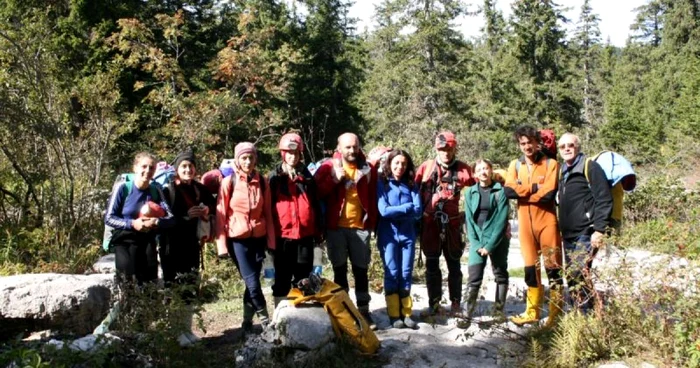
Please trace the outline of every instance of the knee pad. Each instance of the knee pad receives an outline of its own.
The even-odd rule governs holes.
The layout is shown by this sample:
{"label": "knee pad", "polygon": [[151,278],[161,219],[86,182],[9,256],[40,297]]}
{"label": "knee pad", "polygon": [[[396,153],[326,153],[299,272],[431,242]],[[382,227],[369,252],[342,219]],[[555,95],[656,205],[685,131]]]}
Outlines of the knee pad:
{"label": "knee pad", "polygon": [[537,275],[539,271],[535,266],[526,266],[525,268],[524,266],[525,281],[527,286],[530,287],[537,287],[540,285],[538,281],[538,275]]}

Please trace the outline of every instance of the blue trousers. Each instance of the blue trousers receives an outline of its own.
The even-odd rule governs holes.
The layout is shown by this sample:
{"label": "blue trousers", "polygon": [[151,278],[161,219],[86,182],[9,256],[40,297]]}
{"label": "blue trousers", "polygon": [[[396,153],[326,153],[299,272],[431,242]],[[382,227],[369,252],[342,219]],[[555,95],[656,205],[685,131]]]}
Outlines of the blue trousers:
{"label": "blue trousers", "polygon": [[258,238],[236,239],[228,239],[228,250],[238,270],[241,277],[245,284],[245,289],[243,299],[244,303],[252,305],[256,311],[266,309],[266,302],[264,297],[260,280],[262,265],[265,255],[266,237]]}
{"label": "blue trousers", "polygon": [[380,237],[377,243],[384,267],[384,286],[385,294],[389,295],[410,290],[412,283],[412,276],[415,254],[415,241],[411,239],[398,239],[395,237]]}

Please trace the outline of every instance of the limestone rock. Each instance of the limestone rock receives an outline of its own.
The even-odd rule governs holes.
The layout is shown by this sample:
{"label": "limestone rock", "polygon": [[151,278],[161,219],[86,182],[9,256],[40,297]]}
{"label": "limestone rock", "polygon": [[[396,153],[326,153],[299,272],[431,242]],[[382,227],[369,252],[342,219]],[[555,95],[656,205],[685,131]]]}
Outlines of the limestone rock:
{"label": "limestone rock", "polygon": [[0,336],[12,336],[27,331],[50,329],[64,333],[83,335],[90,333],[101,320],[109,309],[114,281],[114,275],[108,274],[80,275],[54,274],[25,274],[5,277],[0,277]]}

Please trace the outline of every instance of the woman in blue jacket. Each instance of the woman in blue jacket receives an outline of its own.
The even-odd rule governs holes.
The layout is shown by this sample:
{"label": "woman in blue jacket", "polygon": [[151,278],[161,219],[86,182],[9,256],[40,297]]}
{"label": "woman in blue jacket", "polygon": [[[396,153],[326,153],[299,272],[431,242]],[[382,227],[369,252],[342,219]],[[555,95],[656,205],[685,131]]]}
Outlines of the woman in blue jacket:
{"label": "woman in blue jacket", "polygon": [[492,268],[497,285],[495,301],[495,312],[502,312],[506,299],[509,275],[507,269],[507,260],[509,244],[509,240],[506,234],[509,208],[503,187],[500,183],[493,180],[493,170],[492,163],[484,158],[476,161],[474,169],[478,184],[470,187],[465,195],[466,211],[466,225],[468,230],[469,248],[469,288],[467,302],[467,317],[471,317],[475,309],[479,290],[481,286],[487,257],[491,259]]}
{"label": "woman in blue jacket", "polygon": [[410,294],[415,253],[416,223],[422,212],[418,186],[413,180],[415,167],[411,158],[404,150],[393,150],[383,164],[380,181],[377,186],[379,218],[377,243],[384,266],[384,285],[387,310],[391,325],[396,328],[416,328],[416,323],[411,319],[412,309],[412,300]]}

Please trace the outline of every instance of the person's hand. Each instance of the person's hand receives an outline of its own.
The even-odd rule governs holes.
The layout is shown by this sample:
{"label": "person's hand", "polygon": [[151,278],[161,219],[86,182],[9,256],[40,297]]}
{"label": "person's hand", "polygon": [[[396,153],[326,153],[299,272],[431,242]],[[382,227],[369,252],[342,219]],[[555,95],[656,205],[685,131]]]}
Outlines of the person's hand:
{"label": "person's hand", "polygon": [[149,230],[156,227],[157,225],[157,218],[153,218],[146,217],[142,218],[144,230]]}
{"label": "person's hand", "polygon": [[599,248],[603,246],[604,244],[603,239],[604,241],[605,234],[601,232],[595,231],[591,236],[591,246],[594,248]]}
{"label": "person's hand", "polygon": [[338,161],[340,160],[334,160],[333,171],[333,178],[336,182],[340,182],[343,178],[345,175],[345,171],[342,165],[343,164]]}
{"label": "person's hand", "polygon": [[197,206],[194,206],[189,209],[187,214],[190,219],[194,219],[202,216],[203,211],[201,207]]}
{"label": "person's hand", "polygon": [[488,250],[485,249],[485,248],[481,248],[477,250],[477,253],[482,256],[488,256],[489,254]]}
{"label": "person's hand", "polygon": [[201,205],[200,208],[202,211],[201,215],[200,216],[201,218],[206,220],[208,218],[209,214],[209,208],[210,207]]}
{"label": "person's hand", "polygon": [[133,219],[131,223],[134,230],[138,231],[142,231],[143,228],[144,230],[145,224],[144,226],[144,221],[142,218]]}

